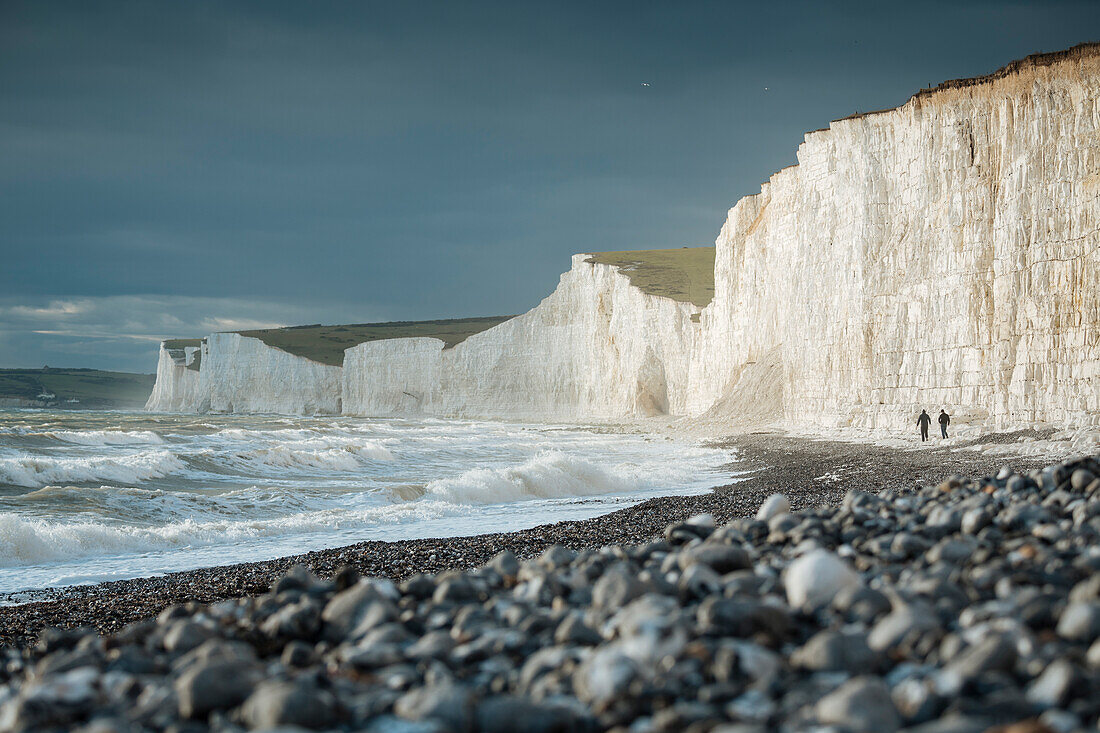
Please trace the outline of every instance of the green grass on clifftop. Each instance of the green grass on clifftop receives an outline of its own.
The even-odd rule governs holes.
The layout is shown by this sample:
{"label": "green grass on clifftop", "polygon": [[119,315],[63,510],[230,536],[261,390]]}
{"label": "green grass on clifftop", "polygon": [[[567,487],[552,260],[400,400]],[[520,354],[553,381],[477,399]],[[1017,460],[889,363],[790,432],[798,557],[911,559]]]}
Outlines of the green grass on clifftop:
{"label": "green grass on clifftop", "polygon": [[189,347],[199,348],[205,339],[199,338],[191,338],[189,339],[170,339],[162,342],[162,346],[166,349],[183,349]]}
{"label": "green grass on clifftop", "polygon": [[484,317],[425,321],[376,323],[326,326],[314,325],[237,332],[241,335],[259,339],[269,346],[328,365],[342,366],[344,357],[344,350],[362,343],[379,340],[418,337],[431,337],[444,341],[446,348],[450,348],[471,336],[510,319],[515,316]]}
{"label": "green grass on clifftop", "polygon": [[[152,390],[155,379],[154,375],[104,371],[89,369],[0,369],[0,398],[15,398],[32,401],[43,392],[54,394],[56,402],[65,407],[96,408],[134,408],[144,406]],[[76,398],[80,402],[70,403],[66,401]]]}
{"label": "green grass on clifftop", "polygon": [[714,273],[715,247],[686,248],[674,249],[622,251],[595,253],[586,261],[618,267],[631,281],[634,286],[649,294],[666,297],[683,302],[689,302],[701,308],[710,303],[714,294]]}

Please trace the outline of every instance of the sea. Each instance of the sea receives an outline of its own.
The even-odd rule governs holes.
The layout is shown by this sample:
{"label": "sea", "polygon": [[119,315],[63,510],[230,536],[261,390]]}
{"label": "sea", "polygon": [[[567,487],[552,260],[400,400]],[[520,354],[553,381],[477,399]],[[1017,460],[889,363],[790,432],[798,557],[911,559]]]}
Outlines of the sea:
{"label": "sea", "polygon": [[598,516],[657,496],[698,494],[731,480],[731,451],[622,428],[461,420],[160,414],[142,412],[17,410],[0,410],[0,594],[163,574],[180,570],[275,558],[370,540],[449,537],[522,529],[547,523]]}

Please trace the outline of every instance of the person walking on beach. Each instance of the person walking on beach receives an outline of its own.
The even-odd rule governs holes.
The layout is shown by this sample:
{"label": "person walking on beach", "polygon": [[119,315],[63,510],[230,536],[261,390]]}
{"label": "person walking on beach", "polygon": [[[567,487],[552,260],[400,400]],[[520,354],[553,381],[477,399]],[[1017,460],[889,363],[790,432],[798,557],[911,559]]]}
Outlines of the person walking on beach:
{"label": "person walking on beach", "polygon": [[938,419],[941,429],[942,438],[948,438],[947,427],[950,422],[950,416],[942,408]]}
{"label": "person walking on beach", "polygon": [[925,410],[922,409],[922,411],[917,421],[920,430],[922,443],[928,439],[928,432],[931,419]]}

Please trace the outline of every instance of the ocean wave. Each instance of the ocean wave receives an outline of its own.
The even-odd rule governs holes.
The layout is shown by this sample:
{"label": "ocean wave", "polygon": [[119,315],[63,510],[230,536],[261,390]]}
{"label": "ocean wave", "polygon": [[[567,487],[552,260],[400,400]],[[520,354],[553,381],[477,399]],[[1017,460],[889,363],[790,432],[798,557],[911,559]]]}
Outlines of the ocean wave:
{"label": "ocean wave", "polygon": [[334,447],[324,447],[328,444],[316,445],[304,444],[278,445],[270,447],[237,452],[228,460],[239,467],[242,463],[253,469],[271,468],[284,469],[313,469],[337,472],[350,472],[362,469],[365,461],[395,461],[394,455],[385,447],[375,443],[362,442]]}
{"label": "ocean wave", "polygon": [[54,430],[41,433],[42,437],[47,437],[67,443],[92,446],[129,445],[156,444],[165,443],[162,437],[151,431],[90,430],[86,431]]}
{"label": "ocean wave", "polygon": [[440,502],[413,502],[411,503],[350,510],[335,509],[297,514],[265,520],[182,521],[154,527],[86,522],[61,523],[21,517],[10,513],[0,513],[0,567],[14,567],[47,562],[79,560],[85,558],[155,552],[224,545],[239,545],[250,541],[293,536],[305,536],[386,524],[415,522],[438,518],[455,512],[454,507]]}
{"label": "ocean wave", "polygon": [[43,456],[20,455],[12,457],[0,457],[0,483],[30,488],[40,488],[48,485],[93,482],[135,483],[164,476],[184,470],[186,466],[179,457],[168,451],[154,451],[114,457],[78,457],[58,458]]}
{"label": "ocean wave", "polygon": [[546,451],[520,464],[514,466],[486,469],[471,469],[455,477],[435,480],[428,483],[426,495],[461,504],[474,503],[501,503],[538,498],[544,499],[619,493],[639,488],[638,479],[620,471],[603,467],[588,460],[556,451]]}
{"label": "ocean wave", "polygon": [[29,511],[45,511],[58,518],[97,516],[110,517],[112,521],[148,525],[185,521],[217,521],[229,518],[237,520],[265,520],[293,514],[340,508],[361,507],[368,503],[390,503],[384,495],[352,487],[342,490],[331,487],[296,487],[289,491],[281,487],[255,486],[225,491],[184,491],[149,488],[104,486],[94,487],[62,486],[48,486],[0,500],[0,507]]}
{"label": "ocean wave", "polygon": [[258,441],[274,441],[278,442],[293,441],[297,442],[305,440],[316,439],[324,433],[310,428],[282,428],[262,430],[258,429],[234,428],[225,428],[212,433],[210,437],[216,440],[224,440],[228,442],[235,442],[254,443]]}

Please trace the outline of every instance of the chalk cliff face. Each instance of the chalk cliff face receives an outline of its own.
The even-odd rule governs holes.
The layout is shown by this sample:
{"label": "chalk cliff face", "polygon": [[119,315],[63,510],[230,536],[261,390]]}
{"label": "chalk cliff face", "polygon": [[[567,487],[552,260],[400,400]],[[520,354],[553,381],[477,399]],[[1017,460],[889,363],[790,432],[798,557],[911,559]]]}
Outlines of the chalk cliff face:
{"label": "chalk cliff face", "polygon": [[764,359],[775,374],[773,393],[787,422],[898,427],[923,408],[941,407],[1003,427],[1040,421],[1061,424],[1097,423],[1100,416],[1100,56],[1094,48],[1050,63],[1021,63],[1015,70],[983,83],[958,83],[914,98],[896,110],[835,122],[826,130],[808,134],[798,152],[798,165],[776,173],[758,194],[741,200],[731,211],[717,241],[715,299],[702,318],[705,331],[692,370],[693,395],[688,412],[700,412],[730,394],[743,374]]}
{"label": "chalk cliff face", "polygon": [[571,270],[563,275],[557,289],[532,311],[473,336],[449,350],[438,339],[403,339],[363,343],[344,352],[344,412],[366,415],[422,414],[547,419],[601,419],[684,413],[686,408],[688,365],[701,327],[691,319],[700,312],[694,305],[643,293],[616,267],[589,262],[584,254],[574,256]]}
{"label": "chalk cliff face", "polygon": [[208,336],[202,348],[200,369],[196,372],[178,364],[162,346],[156,385],[145,409],[162,411],[310,414],[339,414],[341,410],[341,368],[322,364],[267,346],[261,340],[232,333],[216,333]]}
{"label": "chalk cliff face", "polygon": [[706,309],[640,291],[621,271],[578,254],[556,290],[535,309],[446,349],[437,338],[399,339],[365,343],[345,351],[344,368],[320,365],[233,334],[210,336],[197,374],[163,351],[151,407],[158,409],[345,413],[367,415],[421,414],[549,419],[608,419],[659,414],[709,416],[730,426],[773,422],[899,428],[913,422],[920,409],[945,407],[959,418],[1001,427],[1046,423],[1070,426],[1100,421],[1100,46],[1015,63],[990,78],[947,83],[892,110],[844,120],[806,136],[795,165],[782,171],[731,209],[716,243],[715,297]]}
{"label": "chalk cliff face", "polygon": [[537,419],[610,419],[684,413],[687,408],[689,363],[700,330],[698,306],[642,292],[616,267],[590,262],[584,254],[574,256],[571,270],[562,275],[559,287],[532,311],[472,336],[450,349],[436,338],[408,338],[371,341],[346,350],[343,367],[323,365],[269,346],[260,340],[229,333],[213,334],[205,340],[198,372],[176,353],[162,347],[157,383],[146,409],[176,411],[311,414],[338,413],[375,416],[424,415]]}
{"label": "chalk cliff face", "polygon": [[440,378],[444,341],[434,338],[403,338],[362,343],[345,351],[343,382],[344,409],[352,414],[375,416],[396,416],[434,413],[440,397]]}
{"label": "chalk cliff face", "polygon": [[157,372],[153,390],[146,404],[146,410],[197,412],[200,371],[196,368],[195,359],[200,348],[176,349],[168,348],[163,342],[159,351]]}

